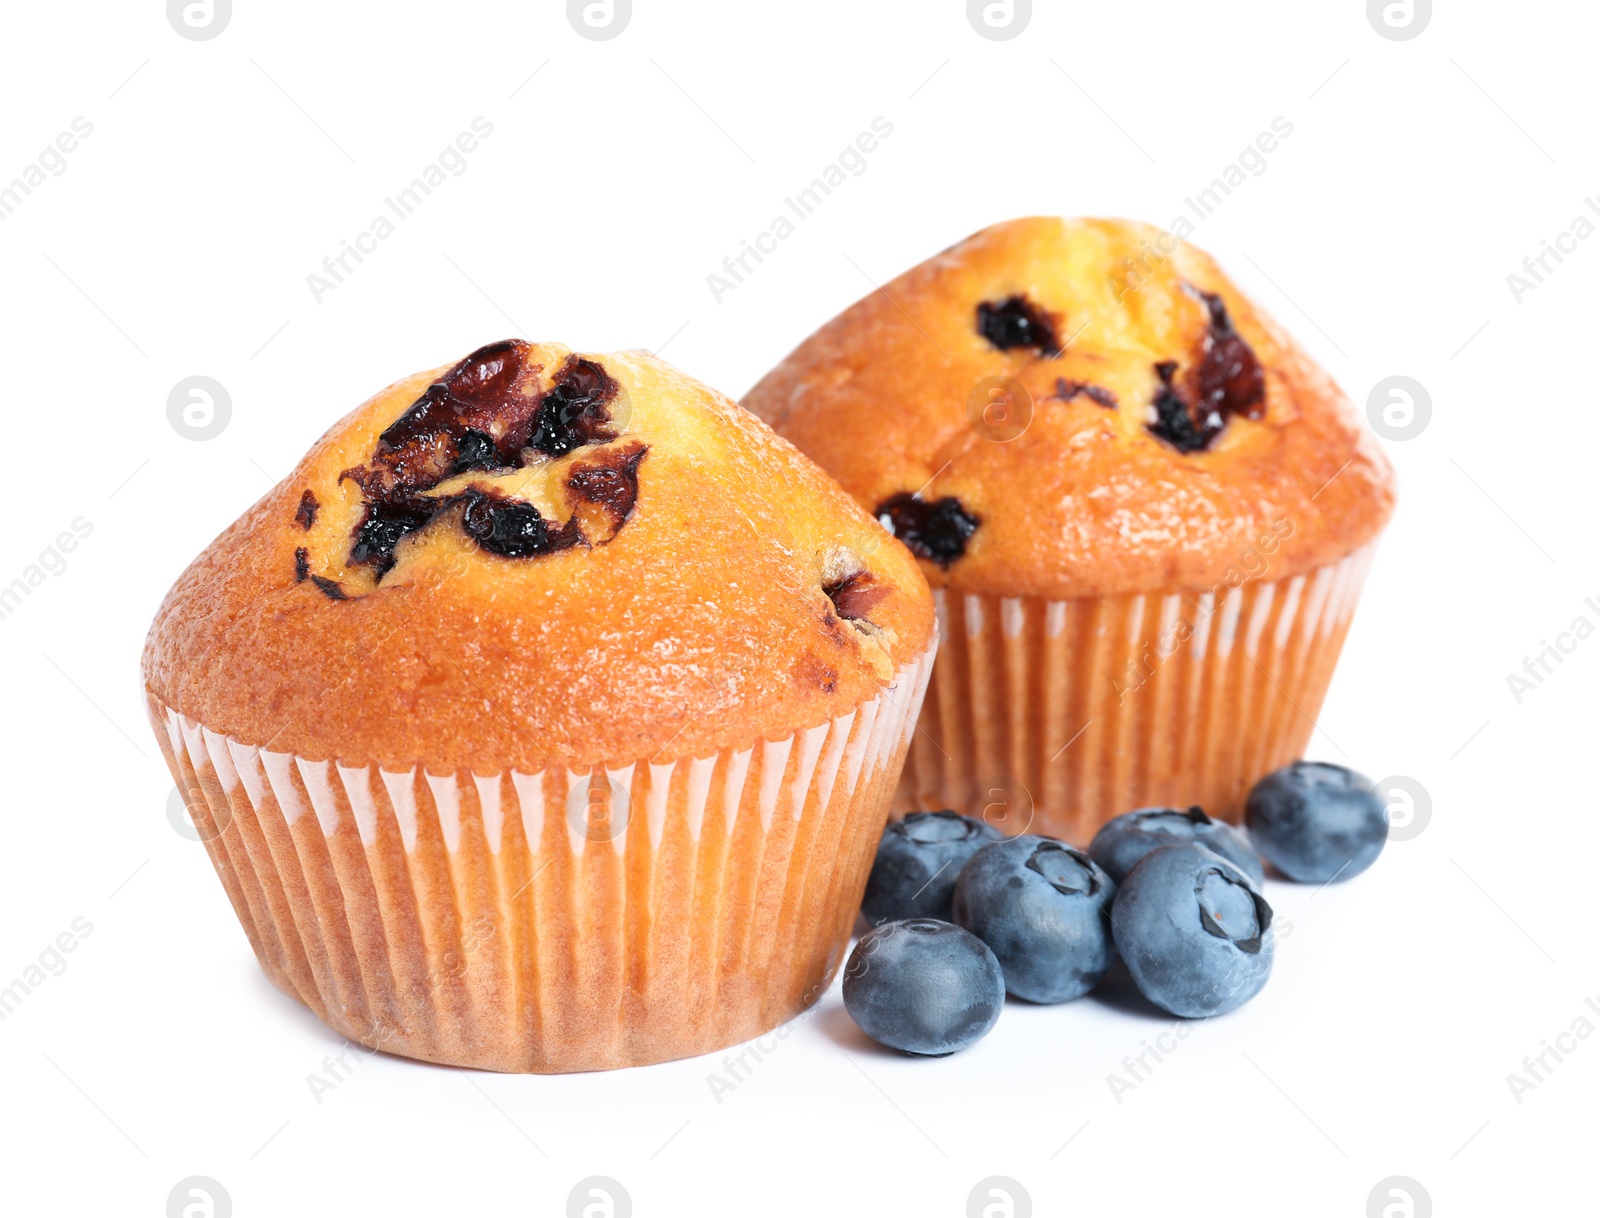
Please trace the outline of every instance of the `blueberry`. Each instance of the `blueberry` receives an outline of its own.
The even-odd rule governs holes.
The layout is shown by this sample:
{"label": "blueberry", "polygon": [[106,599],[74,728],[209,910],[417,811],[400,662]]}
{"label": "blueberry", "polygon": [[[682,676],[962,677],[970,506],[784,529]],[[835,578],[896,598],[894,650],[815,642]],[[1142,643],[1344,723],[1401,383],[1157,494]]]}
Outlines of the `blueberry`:
{"label": "blueberry", "polygon": [[1259,889],[1263,881],[1263,871],[1260,859],[1244,834],[1238,828],[1208,817],[1199,806],[1184,811],[1174,808],[1148,808],[1123,814],[1102,826],[1088,847],[1089,856],[1120,885],[1136,864],[1153,849],[1191,839],[1220,855],[1240,868]]}
{"label": "blueberry", "polygon": [[933,561],[946,568],[964,555],[969,541],[981,523],[981,518],[968,511],[956,497],[945,496],[931,502],[920,499],[919,492],[896,492],[880,503],[874,513],[880,522],[915,554]]}
{"label": "blueberry", "polygon": [[1261,990],[1272,968],[1271,908],[1242,871],[1219,855],[1192,841],[1162,847],[1144,856],[1118,889],[1112,913],[1116,944],[1138,989],[1149,1001],[1178,1016],[1193,1018],[1212,1016],[1235,1009]]}
{"label": "blueberry", "polygon": [[884,923],[860,939],[848,962],[842,989],[846,1010],[866,1034],[882,1044],[914,1055],[944,1056],[966,1047],[987,1034],[998,1020],[1005,998],[1004,976],[994,954],[982,941],[959,927],[936,919],[918,918]]}
{"label": "blueberry", "polygon": [[1007,990],[1017,997],[1040,1003],[1060,1003],[1083,995],[1099,981],[1116,957],[1108,918],[1115,886],[1109,876],[1083,852],[1049,837],[1026,835],[985,845],[967,862],[957,882],[953,902],[953,919],[988,944],[1004,969]]}
{"label": "blueberry", "polygon": [[861,911],[873,925],[906,918],[934,918],[950,921],[953,890],[963,865],[981,846],[1000,839],[1001,834],[986,823],[948,811],[911,813],[886,827],[866,887]]}
{"label": "blueberry", "polygon": [[1388,835],[1387,804],[1370,780],[1348,769],[1331,764],[1299,761],[1267,775],[1253,787],[1246,804],[1246,822],[1255,848],[1279,871],[1295,881],[1319,883],[1349,879],[1367,869],[1380,854]]}
{"label": "blueberry", "polygon": [[1005,350],[1021,347],[1035,347],[1046,359],[1060,357],[1062,346],[1058,333],[1059,318],[1023,295],[1014,295],[995,303],[979,302],[976,312],[978,332],[996,349]]}

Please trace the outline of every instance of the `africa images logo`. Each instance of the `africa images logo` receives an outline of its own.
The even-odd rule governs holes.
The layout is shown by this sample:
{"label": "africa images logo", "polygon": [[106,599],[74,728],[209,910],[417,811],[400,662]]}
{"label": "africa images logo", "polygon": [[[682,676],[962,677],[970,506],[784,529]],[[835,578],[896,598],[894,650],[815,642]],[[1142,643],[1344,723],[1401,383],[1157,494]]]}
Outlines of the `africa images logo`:
{"label": "africa images logo", "polygon": [[567,1218],[630,1218],[632,1211],[631,1197],[626,1188],[617,1180],[604,1176],[591,1176],[579,1181],[569,1194],[566,1206]]}
{"label": "africa images logo", "polygon": [[1016,38],[1024,31],[1030,22],[1032,13],[1031,0],[968,0],[966,8],[968,21],[976,33],[989,41],[1006,41]]}
{"label": "africa images logo", "polygon": [[625,30],[631,19],[631,0],[567,0],[567,19],[574,31],[588,41],[606,41],[616,38]]}
{"label": "africa images logo", "polygon": [[991,1176],[979,1181],[969,1194],[966,1207],[967,1218],[1031,1218],[1032,1212],[1031,1196],[1026,1188],[1017,1180],[1004,1176]]}
{"label": "africa images logo", "polygon": [[166,1208],[167,1218],[231,1218],[232,1212],[231,1196],[221,1183],[207,1176],[197,1175],[180,1180],[169,1193]]}
{"label": "africa images logo", "polygon": [[167,0],[167,18],[173,30],[186,40],[199,42],[213,40],[226,29],[232,16],[231,0]]}

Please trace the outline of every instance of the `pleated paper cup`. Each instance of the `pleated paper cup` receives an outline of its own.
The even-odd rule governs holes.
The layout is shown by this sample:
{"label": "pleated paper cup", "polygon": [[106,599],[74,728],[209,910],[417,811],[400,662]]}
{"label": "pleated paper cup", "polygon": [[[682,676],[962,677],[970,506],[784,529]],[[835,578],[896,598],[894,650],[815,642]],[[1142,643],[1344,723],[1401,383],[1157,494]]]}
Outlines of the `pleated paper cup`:
{"label": "pleated paper cup", "polygon": [[824,992],[842,957],[931,671],[933,646],[876,697],[828,723],[704,757],[535,773],[434,773],[424,764],[397,771],[302,757],[226,737],[151,698],[150,711],[161,747],[240,922],[267,976],[340,1033],[369,1047],[430,1061],[502,1071],[555,1072],[615,1068],[711,1052],[750,1039],[801,1012]]}
{"label": "pleated paper cup", "polygon": [[1056,600],[935,593],[943,642],[895,804],[897,810],[950,808],[984,818],[1008,833],[1037,832],[1085,845],[1099,826],[1116,815],[1142,807],[1200,805],[1211,815],[1237,821],[1250,787],[1260,776],[1301,756],[1315,724],[1374,552],[1375,542],[1332,565],[1290,578],[1201,591]]}

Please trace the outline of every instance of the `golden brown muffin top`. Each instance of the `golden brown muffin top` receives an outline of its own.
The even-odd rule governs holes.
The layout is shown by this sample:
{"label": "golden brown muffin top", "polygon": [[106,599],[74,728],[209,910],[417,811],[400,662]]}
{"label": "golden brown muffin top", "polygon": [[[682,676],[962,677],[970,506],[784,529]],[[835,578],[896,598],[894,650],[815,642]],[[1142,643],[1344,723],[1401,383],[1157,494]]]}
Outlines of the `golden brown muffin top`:
{"label": "golden brown muffin top", "polygon": [[697,756],[822,723],[876,695],[932,641],[932,598],[913,558],[816,466],[733,402],[643,352],[581,356],[561,346],[509,340],[482,348],[455,365],[395,382],[333,427],[283,481],[212,543],[179,578],[157,614],[143,654],[146,688],[164,704],[245,743],[353,764],[492,771]]}
{"label": "golden brown muffin top", "polygon": [[1241,295],[1207,255],[1152,226],[1124,221],[1027,218],[990,227],[910,270],[824,325],[755,386],[743,403],[822,465],[917,552],[932,583],[964,592],[1059,598],[1210,588],[1237,568],[1283,578],[1338,560],[1376,535],[1393,509],[1392,471],[1337,386],[1276,324]]}

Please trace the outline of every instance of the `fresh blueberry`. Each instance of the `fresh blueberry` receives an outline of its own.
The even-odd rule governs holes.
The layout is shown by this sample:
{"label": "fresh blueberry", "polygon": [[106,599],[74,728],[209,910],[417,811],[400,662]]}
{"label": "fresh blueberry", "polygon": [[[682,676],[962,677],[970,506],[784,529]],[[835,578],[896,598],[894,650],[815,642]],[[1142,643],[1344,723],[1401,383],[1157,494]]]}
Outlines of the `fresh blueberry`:
{"label": "fresh blueberry", "polygon": [[1294,881],[1320,883],[1348,879],[1363,872],[1377,859],[1389,832],[1386,802],[1369,779],[1344,767],[1324,763],[1300,761],[1266,775],[1254,786],[1246,803],[1246,821],[1253,844],[1276,869]]}
{"label": "fresh blueberry", "polygon": [[1057,1003],[1076,998],[1092,989],[1116,958],[1108,918],[1115,887],[1109,876],[1083,852],[1049,837],[1025,835],[985,845],[970,858],[957,881],[953,902],[953,919],[989,945],[1004,971],[1007,990],[1015,996],[1039,1003]]}
{"label": "fresh blueberry", "polygon": [[885,827],[861,905],[863,914],[873,925],[909,918],[951,919],[951,903],[956,881],[965,862],[981,847],[1003,836],[987,823],[948,811],[911,813]]}
{"label": "fresh blueberry", "polygon": [[993,953],[981,940],[955,925],[934,919],[918,918],[885,923],[861,938],[847,964],[842,996],[847,1011],[866,1034],[883,1044],[913,1055],[946,1056],[977,1041],[992,1029],[1004,1005],[1005,985],[1002,970]]}
{"label": "fresh blueberry", "polygon": [[1271,908],[1242,871],[1221,856],[1191,841],[1162,847],[1144,856],[1118,889],[1112,913],[1116,945],[1138,989],[1149,1001],[1178,1016],[1194,1018],[1218,1015],[1237,1008],[1261,990],[1271,972],[1274,951]]}
{"label": "fresh blueberry", "polygon": [[1148,853],[1163,846],[1190,839],[1211,850],[1240,867],[1259,889],[1263,881],[1263,871],[1260,859],[1243,833],[1235,827],[1210,818],[1196,805],[1185,811],[1174,808],[1152,808],[1138,810],[1121,815],[1103,825],[1088,847],[1089,856],[1120,885],[1138,862]]}

